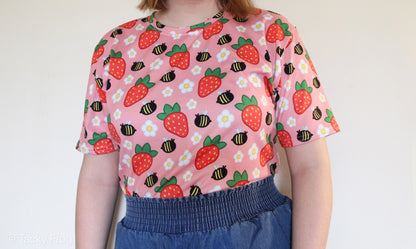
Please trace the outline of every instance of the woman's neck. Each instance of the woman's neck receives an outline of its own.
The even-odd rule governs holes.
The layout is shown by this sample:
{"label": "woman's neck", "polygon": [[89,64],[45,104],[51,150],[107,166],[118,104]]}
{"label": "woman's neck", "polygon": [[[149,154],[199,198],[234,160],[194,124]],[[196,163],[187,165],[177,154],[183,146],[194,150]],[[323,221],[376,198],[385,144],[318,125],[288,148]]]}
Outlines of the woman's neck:
{"label": "woman's neck", "polygon": [[220,11],[219,7],[216,0],[167,0],[168,9],[164,11],[158,11],[156,14],[156,18],[162,23],[169,26],[176,27],[183,27],[191,25],[202,22],[211,17]]}

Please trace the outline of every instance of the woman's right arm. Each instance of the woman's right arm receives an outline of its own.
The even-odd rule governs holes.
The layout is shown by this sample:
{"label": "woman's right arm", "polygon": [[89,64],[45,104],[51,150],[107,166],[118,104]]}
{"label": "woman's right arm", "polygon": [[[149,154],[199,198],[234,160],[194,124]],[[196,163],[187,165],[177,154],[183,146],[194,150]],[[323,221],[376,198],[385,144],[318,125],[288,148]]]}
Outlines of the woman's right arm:
{"label": "woman's right arm", "polygon": [[81,170],[79,175],[77,195],[76,206],[76,229],[75,233],[76,239],[76,249],[105,249],[106,247],[117,197],[119,185],[118,174],[118,167],[119,151],[101,155],[93,155],[85,154],[83,160]]}

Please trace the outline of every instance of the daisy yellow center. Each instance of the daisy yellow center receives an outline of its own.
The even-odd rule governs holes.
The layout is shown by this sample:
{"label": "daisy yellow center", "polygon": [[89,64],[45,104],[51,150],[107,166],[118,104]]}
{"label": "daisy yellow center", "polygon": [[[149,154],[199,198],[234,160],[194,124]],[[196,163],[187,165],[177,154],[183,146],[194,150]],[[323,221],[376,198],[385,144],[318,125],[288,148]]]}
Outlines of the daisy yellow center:
{"label": "daisy yellow center", "polygon": [[229,121],[229,117],[227,116],[223,116],[221,119],[222,122],[225,123]]}
{"label": "daisy yellow center", "polygon": [[191,103],[188,105],[193,106],[196,104],[194,102],[189,102]]}
{"label": "daisy yellow center", "polygon": [[195,141],[199,141],[199,137],[195,137],[194,140]]}
{"label": "daisy yellow center", "polygon": [[287,103],[283,102],[281,104],[281,108],[284,108],[286,104]]}
{"label": "daisy yellow center", "polygon": [[172,163],[171,162],[167,162],[166,166],[169,167],[173,166],[172,165]]}
{"label": "daisy yellow center", "polygon": [[244,85],[246,83],[242,80],[238,83],[240,83],[240,85]]}
{"label": "daisy yellow center", "polygon": [[251,152],[252,155],[255,155],[256,153],[256,149],[252,149]]}
{"label": "daisy yellow center", "polygon": [[265,71],[270,71],[270,68],[267,66],[265,66]]}
{"label": "daisy yellow center", "polygon": [[306,69],[306,65],[305,64],[301,64],[303,65],[301,66],[304,71]]}
{"label": "daisy yellow center", "polygon": [[187,159],[187,155],[185,155],[182,157],[182,161],[185,161]]}
{"label": "daisy yellow center", "polygon": [[133,184],[134,182],[134,180],[133,179],[129,179],[129,184]]}
{"label": "daisy yellow center", "polygon": [[151,126],[147,126],[146,129],[146,131],[151,132],[153,131],[153,127]]}
{"label": "daisy yellow center", "polygon": [[191,86],[190,85],[189,83],[185,83],[183,87],[185,88],[183,89],[187,89]]}
{"label": "daisy yellow center", "polygon": [[190,179],[191,177],[190,173],[189,175],[188,173],[186,176],[186,179]]}
{"label": "daisy yellow center", "polygon": [[86,152],[86,148],[84,147],[82,147],[81,150],[82,152]]}
{"label": "daisy yellow center", "polygon": [[165,93],[168,94],[170,93],[170,90],[166,90]]}
{"label": "daisy yellow center", "polygon": [[118,98],[116,99],[120,98],[120,93],[116,93],[115,98]]}
{"label": "daisy yellow center", "polygon": [[157,61],[155,62],[154,62],[153,66],[155,67],[160,63]]}
{"label": "daisy yellow center", "polygon": [[126,161],[129,165],[131,162],[130,158],[127,158]]}
{"label": "daisy yellow center", "polygon": [[128,41],[128,42],[132,42],[133,40],[133,38],[129,38]]}
{"label": "daisy yellow center", "polygon": [[258,29],[262,28],[261,27],[261,24],[257,24],[256,27]]}
{"label": "daisy yellow center", "polygon": [[259,82],[258,78],[254,77],[252,78],[254,79],[252,79],[254,83],[258,83]]}
{"label": "daisy yellow center", "polygon": [[226,53],[224,52],[221,53],[221,58],[224,58],[226,55]]}
{"label": "daisy yellow center", "polygon": [[242,155],[241,154],[237,154],[236,158],[239,159],[241,159]]}
{"label": "daisy yellow center", "polygon": [[326,134],[326,130],[325,129],[321,129],[321,133],[322,135]]}

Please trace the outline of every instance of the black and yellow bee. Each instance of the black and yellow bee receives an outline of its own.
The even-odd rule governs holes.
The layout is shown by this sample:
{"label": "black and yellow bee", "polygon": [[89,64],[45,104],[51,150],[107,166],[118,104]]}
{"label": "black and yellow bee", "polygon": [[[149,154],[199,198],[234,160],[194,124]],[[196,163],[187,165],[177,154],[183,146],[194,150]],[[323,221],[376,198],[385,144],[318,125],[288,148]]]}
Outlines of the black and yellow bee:
{"label": "black and yellow bee", "polygon": [[132,197],[139,197],[138,193],[135,191],[134,191],[132,195]]}
{"label": "black and yellow bee", "polygon": [[135,61],[131,67],[131,70],[134,71],[138,71],[144,68],[145,66],[145,65],[141,59],[140,61],[136,62]]}
{"label": "black and yellow bee", "polygon": [[238,22],[246,22],[248,19],[237,16],[234,16],[233,19]]}
{"label": "black and yellow bee", "polygon": [[165,153],[169,153],[173,152],[176,148],[176,146],[175,139],[171,139],[169,140],[165,139],[165,140],[162,144],[161,148]]}
{"label": "black and yellow bee", "polygon": [[157,106],[154,102],[154,100],[151,101],[151,102],[144,104],[141,108],[140,113],[144,114],[145,115],[149,115],[151,114],[156,110]]}
{"label": "black and yellow bee", "polygon": [[202,114],[195,114],[196,118],[195,118],[194,122],[197,127],[202,128],[207,127],[211,122],[211,120],[209,116],[204,113]]}
{"label": "black and yellow bee", "polygon": [[269,112],[267,112],[265,120],[266,124],[269,125],[272,123],[273,117],[272,119],[272,114]]}
{"label": "black and yellow bee", "polygon": [[107,89],[108,91],[111,87],[111,83],[109,78],[107,81],[106,91]]}
{"label": "black and yellow bee", "polygon": [[111,57],[109,56],[105,58],[103,64],[104,65],[108,64],[110,61]]}
{"label": "black and yellow bee", "polygon": [[160,28],[164,28],[166,26],[163,24],[158,21],[156,21],[156,27]]}
{"label": "black and yellow bee", "polygon": [[196,60],[200,62],[202,62],[206,61],[212,57],[209,53],[210,52],[205,51],[203,52],[198,52],[197,57],[196,55]]}
{"label": "black and yellow bee", "polygon": [[140,20],[143,22],[148,22],[149,21],[149,17],[145,17]]}
{"label": "black and yellow bee", "polygon": [[237,131],[237,133],[235,134],[231,140],[232,140],[235,145],[242,145],[246,143],[248,138],[247,133],[249,132],[245,131],[246,132]]}
{"label": "black and yellow bee", "polygon": [[213,16],[213,18],[217,18],[217,19],[221,17],[222,15],[223,17],[223,11],[219,11],[216,15]]}
{"label": "black and yellow bee", "polygon": [[103,80],[100,78],[95,78],[95,81],[100,88],[104,87],[103,86]]}
{"label": "black and yellow bee", "polygon": [[232,39],[230,35],[228,34],[221,36],[218,41],[217,44],[219,45],[223,45],[232,41]]}
{"label": "black and yellow bee", "polygon": [[160,80],[163,82],[165,82],[165,83],[173,81],[176,77],[175,72],[174,74],[174,70],[171,71],[166,73],[162,76]]}
{"label": "black and yellow bee", "polygon": [[121,29],[115,29],[110,36],[113,38],[114,38],[118,35],[122,34],[123,33]]}
{"label": "black and yellow bee", "polygon": [[167,47],[165,43],[160,44],[162,45],[157,45],[152,51],[152,53],[156,54],[154,55],[159,55],[166,51]]}
{"label": "black and yellow bee", "polygon": [[309,141],[312,137],[313,135],[310,131],[306,130],[298,130],[297,133],[297,140],[301,142],[305,142]]}
{"label": "black and yellow bee", "polygon": [[315,88],[319,88],[321,84],[320,83],[319,79],[316,77],[313,79],[313,84]]}
{"label": "black and yellow bee", "polygon": [[154,174],[149,174],[147,178],[145,180],[144,185],[145,185],[150,188],[151,187],[155,185],[158,181],[158,177],[157,177],[156,173],[152,173]]}
{"label": "black and yellow bee", "polygon": [[294,50],[296,54],[301,55],[303,54],[303,47],[299,44],[301,43],[299,43],[295,45]]}
{"label": "black and yellow bee", "polygon": [[200,187],[196,185],[192,185],[190,191],[190,196],[197,196],[202,194]]}
{"label": "black and yellow bee", "polygon": [[264,56],[267,61],[270,62],[271,62],[271,61],[270,55],[267,49],[265,55],[266,56]]}
{"label": "black and yellow bee", "polygon": [[219,96],[218,95],[216,103],[223,104],[221,105],[227,104],[233,101],[234,97],[234,95],[229,91],[231,90],[226,90],[226,92],[221,92]]}
{"label": "black and yellow bee", "polygon": [[278,88],[275,88],[275,92],[276,96],[275,99],[275,103],[277,103],[279,101],[280,97],[278,90]]}
{"label": "black and yellow bee", "polygon": [[136,131],[136,130],[131,124],[127,123],[125,124],[120,124],[121,128],[121,133],[126,136],[132,136]]}
{"label": "black and yellow bee", "polygon": [[246,68],[246,64],[243,62],[241,62],[235,61],[231,66],[230,70],[234,71],[232,72],[237,72],[244,71]]}
{"label": "black and yellow bee", "polygon": [[[84,138],[87,138],[88,134],[86,129],[84,125]],[[78,140],[78,142],[79,142],[79,141]]]}
{"label": "black and yellow bee", "polygon": [[276,163],[272,163],[274,164],[270,164],[270,171],[273,176],[276,172],[277,166],[277,164]]}
{"label": "black and yellow bee", "polygon": [[100,102],[102,101],[97,101],[99,100],[95,101],[90,105],[90,107],[94,112],[98,112],[102,111],[103,107],[102,103]]}
{"label": "black and yellow bee", "polygon": [[281,57],[284,51],[284,49],[279,46],[278,46],[276,50],[277,54]]}
{"label": "black and yellow bee", "polygon": [[314,109],[313,114],[313,119],[318,120],[322,117],[322,112],[319,108],[318,106]]}
{"label": "black and yellow bee", "polygon": [[287,63],[289,64],[284,64],[284,72],[288,75],[292,74],[293,73],[295,69],[292,63]]}
{"label": "black and yellow bee", "polygon": [[212,174],[211,178],[215,180],[221,180],[225,178],[228,172],[226,168],[226,165],[223,165],[223,167],[219,168],[216,169]]}

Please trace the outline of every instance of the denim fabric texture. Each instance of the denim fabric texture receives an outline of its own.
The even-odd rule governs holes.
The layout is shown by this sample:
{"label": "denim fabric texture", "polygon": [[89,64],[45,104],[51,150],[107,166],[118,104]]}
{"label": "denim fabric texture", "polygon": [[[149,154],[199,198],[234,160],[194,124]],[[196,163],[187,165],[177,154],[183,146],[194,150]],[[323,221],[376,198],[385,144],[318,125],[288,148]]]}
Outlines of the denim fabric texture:
{"label": "denim fabric texture", "polygon": [[291,234],[292,200],[279,192],[273,181],[273,175],[262,180],[238,188],[215,192],[198,196],[171,199],[126,197],[127,205],[126,216],[117,224],[115,249],[140,249],[144,248],[171,249],[181,248],[204,249],[272,249],[291,249]]}

